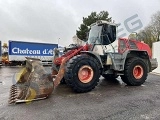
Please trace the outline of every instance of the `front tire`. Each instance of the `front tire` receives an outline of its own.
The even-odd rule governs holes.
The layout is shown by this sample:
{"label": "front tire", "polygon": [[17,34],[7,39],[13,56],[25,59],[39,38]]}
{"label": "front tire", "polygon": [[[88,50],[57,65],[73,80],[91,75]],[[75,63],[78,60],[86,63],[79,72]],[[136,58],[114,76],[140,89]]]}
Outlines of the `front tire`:
{"label": "front tire", "polygon": [[72,87],[75,92],[80,92],[78,93],[86,92],[90,91],[95,88],[96,85],[98,84],[100,75],[100,71],[98,63],[95,59],[90,56],[84,55],[78,55],[69,60],[68,64],[67,62],[66,73],[64,77],[66,81],[66,83]]}
{"label": "front tire", "polygon": [[122,81],[128,85],[133,86],[139,86],[144,83],[147,78],[148,74],[147,66],[143,59],[137,57],[135,58],[131,58],[127,60],[125,65],[124,74],[125,75],[121,76]]}

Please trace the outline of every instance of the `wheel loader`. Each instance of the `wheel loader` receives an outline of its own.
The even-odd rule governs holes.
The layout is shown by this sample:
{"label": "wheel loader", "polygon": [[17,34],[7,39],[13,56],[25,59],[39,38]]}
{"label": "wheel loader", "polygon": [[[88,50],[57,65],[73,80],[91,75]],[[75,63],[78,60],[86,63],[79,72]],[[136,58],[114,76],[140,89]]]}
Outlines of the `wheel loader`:
{"label": "wheel loader", "polygon": [[149,46],[143,42],[139,40],[121,38],[117,39],[117,29],[118,25],[114,23],[108,23],[110,22],[100,20],[92,24],[91,27],[88,38],[88,40],[84,46],[77,45],[73,44],[63,49],[63,55],[59,56],[59,48],[54,49],[54,56],[52,68],[52,73],[48,74],[43,67],[40,60],[31,58],[26,58],[26,67],[22,71],[18,79],[15,84],[11,86],[10,96],[9,100],[9,104],[17,103],[22,102],[26,102],[34,100],[44,99],[50,96],[53,90],[59,85],[62,80],[66,82],[74,91],[79,93],[86,92],[90,91],[96,87],[99,81],[101,75],[107,79],[113,79],[120,75],[123,82],[131,86],[139,86],[143,84],[147,78],[148,73],[157,68],[158,64],[156,59],[152,58],[151,50]]}

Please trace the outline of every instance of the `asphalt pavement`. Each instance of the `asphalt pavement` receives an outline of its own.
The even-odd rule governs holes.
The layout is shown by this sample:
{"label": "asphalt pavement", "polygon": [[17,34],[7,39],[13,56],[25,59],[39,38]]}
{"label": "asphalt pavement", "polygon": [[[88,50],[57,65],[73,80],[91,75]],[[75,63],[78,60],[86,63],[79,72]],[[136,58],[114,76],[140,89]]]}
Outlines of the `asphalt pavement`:
{"label": "asphalt pavement", "polygon": [[136,87],[131,86],[127,86],[119,79],[115,82],[107,80],[101,77],[99,84],[95,89],[90,92],[81,94],[74,93],[70,87],[66,85],[59,85],[56,89],[48,99],[27,103],[12,105],[8,105],[9,89],[13,82],[12,79],[15,73],[22,69],[19,67],[2,67],[0,70],[0,120],[160,120],[160,76],[151,74],[149,74],[148,78],[145,83],[141,86]]}

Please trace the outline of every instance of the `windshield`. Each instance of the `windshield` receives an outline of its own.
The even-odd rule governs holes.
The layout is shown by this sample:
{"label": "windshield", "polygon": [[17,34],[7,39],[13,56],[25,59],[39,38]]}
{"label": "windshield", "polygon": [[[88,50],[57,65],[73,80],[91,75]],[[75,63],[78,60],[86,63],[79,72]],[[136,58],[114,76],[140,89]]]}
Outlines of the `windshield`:
{"label": "windshield", "polygon": [[96,26],[92,26],[90,31],[89,34],[88,43],[91,44],[100,44],[101,43],[100,39],[101,29],[102,31],[102,26],[98,26],[94,25]]}

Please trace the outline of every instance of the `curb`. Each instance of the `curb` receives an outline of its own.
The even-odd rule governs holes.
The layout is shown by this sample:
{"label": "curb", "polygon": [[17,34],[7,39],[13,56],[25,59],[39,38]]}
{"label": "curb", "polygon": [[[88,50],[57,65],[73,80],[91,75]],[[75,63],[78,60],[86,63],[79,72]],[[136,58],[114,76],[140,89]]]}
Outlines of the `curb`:
{"label": "curb", "polygon": [[160,73],[152,72],[150,73],[156,75],[160,76]]}

